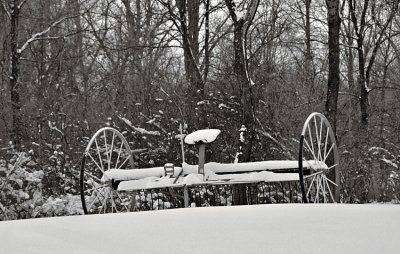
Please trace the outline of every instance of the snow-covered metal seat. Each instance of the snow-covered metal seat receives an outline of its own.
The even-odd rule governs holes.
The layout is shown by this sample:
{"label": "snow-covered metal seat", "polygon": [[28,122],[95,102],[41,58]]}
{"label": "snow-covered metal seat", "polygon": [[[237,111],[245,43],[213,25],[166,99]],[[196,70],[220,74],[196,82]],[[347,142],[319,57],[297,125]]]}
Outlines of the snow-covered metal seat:
{"label": "snow-covered metal seat", "polygon": [[199,159],[198,166],[198,174],[204,174],[205,152],[206,144],[214,142],[216,138],[217,138],[221,131],[218,129],[201,129],[203,130],[198,130],[194,132],[193,132],[185,137],[185,143],[188,144],[194,145],[194,144],[198,145],[198,151],[199,149],[198,158]]}
{"label": "snow-covered metal seat", "polygon": [[198,130],[194,132],[193,132],[185,137],[185,143],[191,145],[203,143],[205,144],[214,142],[215,140],[221,132],[219,129],[201,129],[203,130]]}

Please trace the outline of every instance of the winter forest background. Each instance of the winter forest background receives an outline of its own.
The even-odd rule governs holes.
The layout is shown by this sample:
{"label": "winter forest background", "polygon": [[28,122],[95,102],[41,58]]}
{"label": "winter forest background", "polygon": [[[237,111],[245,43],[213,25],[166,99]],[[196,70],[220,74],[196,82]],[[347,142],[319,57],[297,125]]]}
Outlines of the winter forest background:
{"label": "winter forest background", "polygon": [[[82,213],[79,194],[79,167],[81,157],[89,139],[99,128],[108,125],[123,131],[131,145],[138,167],[160,166],[167,162],[180,163],[179,123],[185,124],[185,133],[206,127],[222,129],[222,134],[209,150],[208,161],[232,162],[242,144],[240,161],[283,159],[298,159],[298,141],[303,123],[310,112],[324,112],[335,127],[341,162],[341,202],[399,202],[400,186],[399,170],[400,156],[400,23],[399,0],[260,0],[226,1],[218,0],[101,0],[0,0],[0,220],[75,214]],[[196,163],[196,150],[187,149],[187,162]],[[239,130],[246,125],[246,143],[239,144]]]}

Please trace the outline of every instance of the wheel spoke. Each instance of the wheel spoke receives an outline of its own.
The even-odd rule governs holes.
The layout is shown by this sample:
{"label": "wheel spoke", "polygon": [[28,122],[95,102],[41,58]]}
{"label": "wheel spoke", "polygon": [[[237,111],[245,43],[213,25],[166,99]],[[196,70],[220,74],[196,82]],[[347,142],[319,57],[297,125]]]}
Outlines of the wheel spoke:
{"label": "wheel spoke", "polygon": [[325,157],[323,161],[325,164],[325,162],[329,155],[335,145],[335,143],[333,143]]}
{"label": "wheel spoke", "polygon": [[[329,183],[325,183],[327,184],[327,187],[329,191],[329,193],[333,202],[335,202],[335,200],[331,191],[330,186],[329,188]],[[330,181],[326,176],[325,178],[326,182],[327,180]]]}
{"label": "wheel spoke", "polygon": [[337,166],[339,164],[335,164],[329,167],[328,168],[326,171],[328,172],[329,170]]}
{"label": "wheel spoke", "polygon": [[325,140],[324,153],[324,158],[326,158],[326,151],[328,143],[329,132],[330,130],[328,126],[327,128],[327,132]]}
{"label": "wheel spoke", "polygon": [[328,178],[325,179],[330,182],[332,184],[336,186],[338,186],[338,184],[337,184]]}
{"label": "wheel spoke", "polygon": [[92,183],[93,189],[97,194],[103,196],[104,199],[106,197],[102,194],[101,193],[99,190],[99,189],[103,189],[103,191],[106,187],[103,185],[99,188],[96,187],[96,183],[92,180],[94,179],[90,179]]}
{"label": "wheel spoke", "polygon": [[313,151],[314,150],[311,150],[310,146],[307,141],[308,140],[304,139],[306,145],[310,151],[312,155],[314,160],[317,161],[317,160]]}
{"label": "wheel spoke", "polygon": [[119,150],[116,165],[115,163],[115,168],[119,167],[118,166],[119,160],[121,153],[123,145],[123,142],[121,142],[121,145]]}
{"label": "wheel spoke", "polygon": [[104,174],[104,170],[102,169],[104,169],[102,161],[102,157],[101,157],[97,141],[97,138],[95,138],[95,142],[97,153],[99,158],[102,171]]}
{"label": "wheel spoke", "polygon": [[320,176],[317,176],[317,185],[316,196],[314,200],[314,203],[318,203],[316,202],[317,200],[317,198],[319,202],[319,191],[320,185],[321,179],[320,181]]}
{"label": "wheel spoke", "polygon": [[95,180],[96,180],[96,183],[101,184],[99,185],[103,184],[101,180],[102,179],[100,179],[97,177],[89,173],[86,173],[86,175],[90,177],[92,181]]}
{"label": "wheel spoke", "polygon": [[100,202],[101,203],[103,202],[100,200],[105,200],[105,196],[99,191],[95,189],[92,189],[95,191],[91,194],[93,195],[93,193],[95,194],[95,198],[92,203],[91,203],[89,208],[88,211],[91,211],[93,206],[93,205],[97,203],[96,201]]}
{"label": "wheel spoke", "polygon": [[326,188],[324,176],[325,178],[324,174],[321,178],[322,192],[323,198],[323,202],[326,203]]}
{"label": "wheel spoke", "polygon": [[322,139],[322,134],[323,124],[323,120],[321,117],[320,131],[318,145],[319,149],[318,150],[319,161],[323,160],[322,159],[321,145]]}
{"label": "wheel spoke", "polygon": [[126,162],[130,159],[131,155],[128,155],[128,156],[124,161],[117,169],[119,169],[124,165],[125,165]]}
{"label": "wheel spoke", "polygon": [[311,143],[312,151],[314,158],[315,160],[315,152],[313,144],[313,140],[310,128],[310,125],[308,125],[308,129]]}
{"label": "wheel spoke", "polygon": [[105,156],[106,154],[108,168],[107,168],[109,171],[110,167],[110,159],[111,161],[110,155],[108,151],[108,146],[107,141],[106,132],[104,129],[103,134],[104,138],[105,152]]}
{"label": "wheel spoke", "polygon": [[313,187],[313,184],[317,176],[315,175],[314,175],[308,189],[306,196],[308,196],[310,192],[312,187]]}
{"label": "wheel spoke", "polygon": [[90,211],[95,202],[99,199],[99,195],[96,195],[95,197],[89,206],[87,210]]}
{"label": "wheel spoke", "polygon": [[318,153],[316,153],[316,157],[319,162],[320,156],[319,157],[320,153],[320,145],[319,138],[318,134],[317,121],[315,117],[315,115],[313,119],[314,121],[314,125],[316,136],[316,140],[317,144],[316,145],[316,149],[318,149]]}
{"label": "wheel spoke", "polygon": [[120,200],[122,205],[125,207],[126,211],[129,211],[129,209],[124,203],[122,198],[121,197],[120,193],[117,192],[119,191],[115,191],[115,192]]}
{"label": "wheel spoke", "polygon": [[94,159],[90,153],[88,153],[88,154],[91,159],[95,164],[102,172],[103,173],[104,173],[103,168],[102,170],[102,166],[101,168],[96,161]]}
{"label": "wheel spoke", "polygon": [[314,173],[304,177],[304,179],[306,179],[316,175],[322,174],[323,172],[324,171],[320,171],[315,173]]}
{"label": "wheel spoke", "polygon": [[[114,146],[115,132],[113,132],[112,140],[111,144],[110,155],[110,160],[111,162],[113,152]],[[110,170],[110,166],[109,164],[109,168]]]}

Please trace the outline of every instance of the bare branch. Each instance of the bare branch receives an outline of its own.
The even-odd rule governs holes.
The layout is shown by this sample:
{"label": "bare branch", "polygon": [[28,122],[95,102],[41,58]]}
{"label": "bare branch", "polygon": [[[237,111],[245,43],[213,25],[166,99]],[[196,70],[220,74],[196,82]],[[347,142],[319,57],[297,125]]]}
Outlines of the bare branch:
{"label": "bare branch", "polygon": [[23,5],[29,0],[25,0],[23,1],[19,4],[17,8],[20,9],[24,6]]}
{"label": "bare branch", "polygon": [[375,90],[387,89],[390,90],[400,90],[400,87],[389,87],[383,86],[385,87],[374,87],[369,90],[368,89],[368,93],[369,93]]}
{"label": "bare branch", "polygon": [[361,99],[361,97],[353,93],[345,92],[339,92],[339,95],[346,95],[354,97],[358,99]]}
{"label": "bare branch", "polygon": [[1,0],[1,5],[9,18],[11,17],[11,15],[7,7],[5,2],[3,1],[5,0]]}
{"label": "bare branch", "polygon": [[260,0],[252,0],[250,4],[251,5],[249,9],[246,14],[244,26],[243,28],[246,34],[247,34],[248,29],[250,26],[253,20],[259,5]]}
{"label": "bare branch", "polygon": [[68,16],[60,19],[51,24],[49,27],[44,30],[40,32],[35,34],[22,45],[17,51],[18,54],[22,54],[23,51],[33,42],[39,40],[39,38],[40,38],[45,35],[53,28],[67,19],[77,17],[75,16]]}

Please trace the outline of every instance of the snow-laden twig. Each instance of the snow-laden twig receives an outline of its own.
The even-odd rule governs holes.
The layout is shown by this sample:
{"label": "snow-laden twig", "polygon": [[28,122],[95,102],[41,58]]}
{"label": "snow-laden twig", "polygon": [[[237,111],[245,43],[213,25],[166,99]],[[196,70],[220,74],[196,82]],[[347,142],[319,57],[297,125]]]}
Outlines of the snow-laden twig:
{"label": "snow-laden twig", "polygon": [[19,4],[17,8],[20,9],[24,6],[23,5],[29,0],[25,0],[23,1]]}
{"label": "snow-laden twig", "polygon": [[63,136],[64,136],[64,132],[59,129],[55,126],[52,125],[51,121],[48,121],[48,125],[50,129],[55,131],[59,133]]}
{"label": "snow-laden twig", "polygon": [[156,131],[149,131],[139,127],[135,127],[128,119],[119,116],[118,118],[121,120],[128,126],[136,132],[141,133],[139,134],[147,135],[160,136],[160,132]]}
{"label": "snow-laden twig", "polygon": [[23,51],[33,42],[37,40],[44,35],[45,35],[53,28],[67,19],[75,17],[76,16],[68,16],[60,19],[51,24],[51,25],[44,30],[40,32],[35,34],[24,43],[17,51],[18,54],[22,54]]}
{"label": "snow-laden twig", "polygon": [[17,153],[18,156],[16,160],[7,174],[5,179],[4,179],[3,183],[0,187],[0,192],[3,192],[3,190],[7,185],[14,172],[26,161],[25,157],[23,152],[19,153]]}
{"label": "snow-laden twig", "polygon": [[397,170],[399,168],[397,164],[392,161],[385,158],[384,158],[380,159],[380,160],[391,166],[395,167]]}
{"label": "snow-laden twig", "polygon": [[163,128],[162,128],[160,124],[156,123],[154,118],[152,119],[151,119],[143,114],[144,113],[140,112],[140,116],[142,116],[148,120],[146,123],[150,124],[157,127],[159,129],[163,132],[165,133],[169,133]]}

